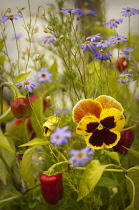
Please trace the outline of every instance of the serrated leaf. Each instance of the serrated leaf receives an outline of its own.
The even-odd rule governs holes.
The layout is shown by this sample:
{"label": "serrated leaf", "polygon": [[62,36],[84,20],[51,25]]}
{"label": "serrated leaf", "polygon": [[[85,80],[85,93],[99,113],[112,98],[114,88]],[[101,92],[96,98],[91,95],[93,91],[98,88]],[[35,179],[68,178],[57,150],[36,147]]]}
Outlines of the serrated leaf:
{"label": "serrated leaf", "polygon": [[113,152],[107,151],[105,149],[105,152],[110,158],[114,160],[120,164],[120,160],[119,156],[117,152]]}
{"label": "serrated leaf", "polygon": [[79,192],[77,201],[81,200],[84,197],[90,193],[90,191],[92,191],[98,182],[101,177],[103,173],[105,168],[109,166],[110,165],[101,165],[99,161],[98,160],[94,160],[90,162],[87,166],[81,178],[81,179],[79,187]]}
{"label": "serrated leaf", "polygon": [[0,123],[6,122],[7,121],[11,119],[12,117],[13,119],[13,114],[10,107],[0,116]]}
{"label": "serrated leaf", "polygon": [[13,83],[21,82],[22,81],[26,79],[31,72],[27,72],[25,73],[19,74],[19,75],[15,77]]}
{"label": "serrated leaf", "polygon": [[34,138],[34,139],[26,143],[19,146],[19,147],[32,146],[36,146],[49,144],[49,142],[40,138]]}
{"label": "serrated leaf", "polygon": [[[139,194],[139,167],[133,167],[132,169],[131,167],[128,173],[128,177],[132,180],[133,184],[127,179],[126,183],[128,192],[131,200],[131,204],[125,209],[128,210],[134,210],[139,209],[139,200],[138,202]],[[134,188],[133,190],[133,186],[134,184]],[[134,192],[135,190],[135,194]]]}
{"label": "serrated leaf", "polygon": [[0,134],[0,147],[4,148],[12,152],[14,152],[10,145],[8,140],[1,131]]}
{"label": "serrated leaf", "polygon": [[34,173],[32,163],[32,157],[34,152],[36,148],[35,146],[33,147],[32,147],[26,150],[23,156],[23,158],[20,163],[19,170],[20,174],[22,178],[27,184],[32,185],[34,184]]}

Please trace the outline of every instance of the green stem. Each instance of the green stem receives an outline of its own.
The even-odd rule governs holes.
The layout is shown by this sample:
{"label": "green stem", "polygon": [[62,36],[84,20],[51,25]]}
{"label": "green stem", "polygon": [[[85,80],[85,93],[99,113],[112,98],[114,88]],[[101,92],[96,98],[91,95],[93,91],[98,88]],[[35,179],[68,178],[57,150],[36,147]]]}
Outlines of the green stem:
{"label": "green stem", "polygon": [[4,114],[3,113],[3,87],[4,86],[0,87],[0,104],[1,102],[0,109],[0,115]]}
{"label": "green stem", "polygon": [[10,83],[6,82],[4,82],[0,87],[0,88],[6,86],[12,90],[15,98],[19,97],[17,98],[23,97],[25,96],[21,95],[21,94],[17,87],[14,85]]}
{"label": "green stem", "polygon": [[129,39],[129,47],[130,45],[130,34],[131,36],[130,31],[130,15],[129,17],[129,31],[128,35]]}

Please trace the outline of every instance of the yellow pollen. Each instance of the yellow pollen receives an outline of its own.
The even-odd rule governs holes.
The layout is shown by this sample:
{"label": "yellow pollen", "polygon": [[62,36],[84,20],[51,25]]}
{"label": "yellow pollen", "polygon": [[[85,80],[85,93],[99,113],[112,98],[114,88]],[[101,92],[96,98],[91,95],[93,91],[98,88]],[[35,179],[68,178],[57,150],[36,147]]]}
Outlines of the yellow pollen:
{"label": "yellow pollen", "polygon": [[52,38],[51,36],[46,36],[47,39]]}
{"label": "yellow pollen", "polygon": [[102,44],[106,43],[106,41],[101,41],[100,44]]}
{"label": "yellow pollen", "polygon": [[105,54],[105,52],[101,50],[101,51],[98,52],[101,54]]}
{"label": "yellow pollen", "polygon": [[31,83],[28,81],[24,81],[23,83],[24,87],[25,85],[29,85]]}
{"label": "yellow pollen", "polygon": [[127,9],[126,12],[131,12],[131,10],[129,9]]}
{"label": "yellow pollen", "polygon": [[110,19],[110,21],[115,21],[115,19]]}
{"label": "yellow pollen", "polygon": [[84,154],[82,152],[78,152],[77,155],[78,158],[82,158]]}
{"label": "yellow pollen", "polygon": [[47,75],[43,73],[41,75],[42,78],[45,78]]}
{"label": "yellow pollen", "polygon": [[117,38],[117,40],[122,40],[122,38]]}
{"label": "yellow pollen", "polygon": [[83,43],[86,44],[86,45],[92,43],[90,41],[87,41]]}
{"label": "yellow pollen", "polygon": [[88,9],[84,9],[82,10],[86,13],[89,13],[91,11]]}
{"label": "yellow pollen", "polygon": [[15,16],[14,15],[10,15],[7,17],[11,18]]}
{"label": "yellow pollen", "polygon": [[95,37],[95,35],[91,35],[90,37]]}
{"label": "yellow pollen", "polygon": [[98,130],[102,130],[103,128],[103,127],[100,123],[99,126],[97,128]]}
{"label": "yellow pollen", "polygon": [[73,8],[67,8],[67,10],[73,10]]}

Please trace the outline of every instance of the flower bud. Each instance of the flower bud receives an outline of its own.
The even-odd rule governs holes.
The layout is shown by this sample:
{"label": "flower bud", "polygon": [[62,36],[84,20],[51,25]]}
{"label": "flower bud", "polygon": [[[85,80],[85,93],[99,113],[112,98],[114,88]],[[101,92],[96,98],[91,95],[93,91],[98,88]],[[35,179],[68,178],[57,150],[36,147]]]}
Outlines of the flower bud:
{"label": "flower bud", "polygon": [[30,117],[32,113],[32,109],[28,98],[17,98],[11,102],[11,109],[13,113],[14,116],[19,119],[22,118],[28,118]]}

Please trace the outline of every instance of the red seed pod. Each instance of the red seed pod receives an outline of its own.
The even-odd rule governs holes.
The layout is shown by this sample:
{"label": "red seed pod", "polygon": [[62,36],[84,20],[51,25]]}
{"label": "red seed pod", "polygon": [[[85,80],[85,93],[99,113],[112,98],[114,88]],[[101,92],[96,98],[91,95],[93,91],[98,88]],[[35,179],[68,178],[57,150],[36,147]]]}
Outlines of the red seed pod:
{"label": "red seed pod", "polygon": [[17,98],[11,102],[11,109],[13,113],[14,116],[19,119],[22,118],[28,118],[30,117],[32,113],[32,109],[28,98]]}
{"label": "red seed pod", "polygon": [[130,148],[134,139],[134,131],[130,129],[128,130],[122,131],[121,133],[121,137],[118,143],[118,144],[113,147],[113,150],[118,152],[124,155],[125,154],[129,151],[123,147],[125,147]]}
{"label": "red seed pod", "polygon": [[117,60],[116,65],[117,68],[120,72],[126,70],[128,67],[128,61],[123,57],[121,57]]}
{"label": "red seed pod", "polygon": [[59,173],[54,175],[49,176],[45,174],[41,174],[40,179],[40,186],[42,195],[46,202],[52,205],[56,204],[59,201],[57,200],[61,200],[63,196],[64,190],[62,180],[62,174]]}

